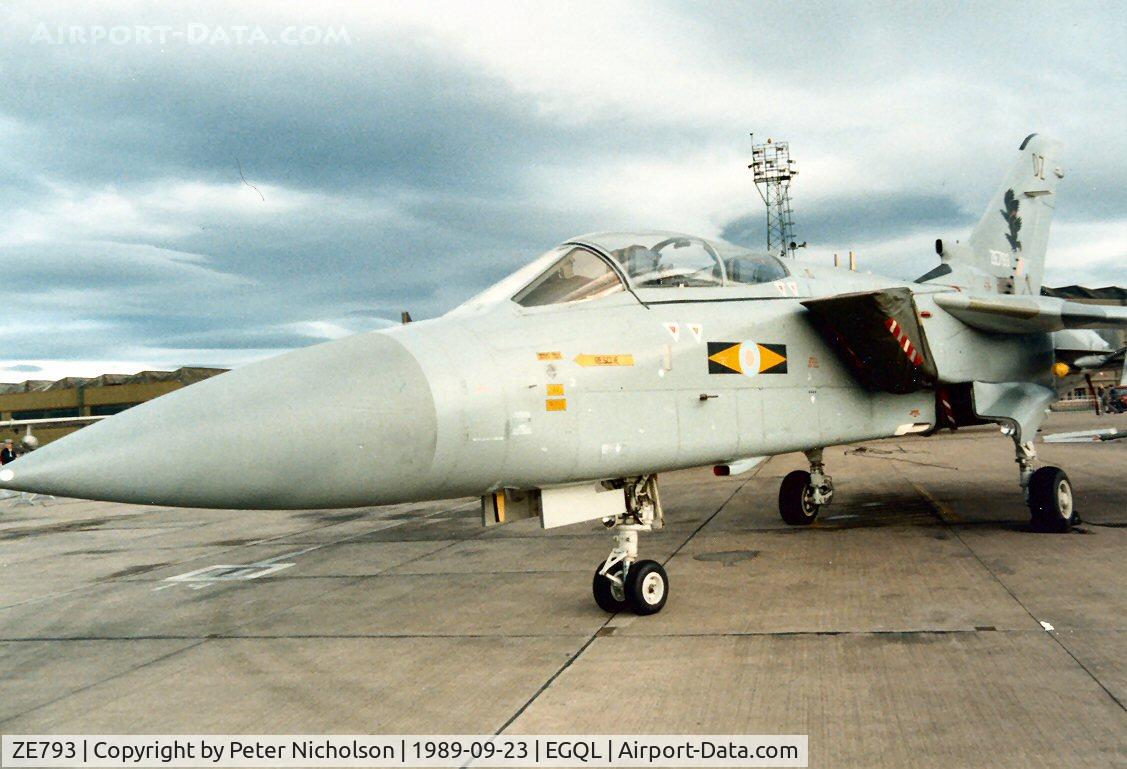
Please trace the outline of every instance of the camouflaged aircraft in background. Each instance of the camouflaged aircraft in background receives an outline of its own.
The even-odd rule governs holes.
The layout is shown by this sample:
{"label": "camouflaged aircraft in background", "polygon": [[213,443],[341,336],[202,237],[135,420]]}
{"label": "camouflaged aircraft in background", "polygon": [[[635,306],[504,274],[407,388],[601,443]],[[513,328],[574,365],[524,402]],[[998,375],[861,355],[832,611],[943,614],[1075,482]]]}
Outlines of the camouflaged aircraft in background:
{"label": "camouflaged aircraft in background", "polygon": [[[779,511],[789,525],[810,524],[834,495],[821,453],[828,446],[994,421],[1011,437],[1035,529],[1065,531],[1075,519],[1072,487],[1062,468],[1036,467],[1033,439],[1051,401],[1056,331],[1127,324],[1127,308],[1080,304],[1040,295],[1048,233],[1062,171],[1057,143],[1032,135],[1020,144],[1020,156],[966,242],[936,242],[940,264],[914,283],[754,253],[727,243],[667,232],[601,233],[571,239],[443,317],[302,349],[218,376],[130,409],[18,459],[0,471],[0,487],[120,502],[219,508],[331,508],[480,495],[486,526],[537,516],[545,528],[599,519],[616,532],[614,549],[596,568],[592,591],[601,608],[651,614],[662,609],[670,590],[662,565],[639,557],[639,534],[662,526],[659,472],[711,464],[722,474],[744,471],[771,454],[805,451],[810,470],[787,474],[779,490]],[[314,453],[294,436],[322,435]]]}

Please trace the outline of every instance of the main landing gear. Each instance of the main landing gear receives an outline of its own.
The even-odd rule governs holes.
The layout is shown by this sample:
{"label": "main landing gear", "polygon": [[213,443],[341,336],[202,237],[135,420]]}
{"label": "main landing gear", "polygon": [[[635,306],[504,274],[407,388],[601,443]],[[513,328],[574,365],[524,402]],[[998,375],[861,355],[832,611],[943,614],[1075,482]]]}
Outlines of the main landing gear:
{"label": "main landing gear", "polygon": [[625,488],[628,511],[613,518],[604,519],[604,525],[615,530],[615,547],[594,574],[592,588],[596,603],[605,611],[615,613],[629,609],[639,615],[655,614],[663,609],[669,594],[669,579],[661,563],[651,560],[638,560],[638,533],[662,528],[663,518],[658,492],[656,474],[627,481]]}
{"label": "main landing gear", "polygon": [[1033,465],[1036,458],[1035,448],[1031,442],[1018,444],[1015,440],[1016,460],[1019,466],[1020,480],[1031,515],[1031,526],[1035,531],[1051,533],[1065,533],[1080,520],[1074,509],[1073,495],[1070,480],[1063,469],[1053,466],[1047,466],[1034,470]]}
{"label": "main landing gear", "polygon": [[[1032,442],[1017,443],[1015,437],[1016,457],[1020,473],[1020,483],[1030,510],[1032,529],[1041,532],[1063,533],[1079,522],[1074,506],[1072,486],[1067,474],[1060,467],[1048,466],[1035,469],[1036,452]],[[816,518],[821,506],[831,502],[834,491],[831,477],[826,475],[822,457],[822,449],[813,449],[805,452],[809,465],[809,471],[796,470],[787,474],[782,481],[779,492],[779,509],[781,517],[787,524],[795,526],[812,524]]]}
{"label": "main landing gear", "polygon": [[834,491],[831,477],[826,475],[822,457],[824,449],[818,448],[804,452],[809,463],[809,471],[796,470],[786,475],[781,484],[779,494],[779,510],[782,518],[789,526],[810,525],[816,518],[821,506],[831,503]]}

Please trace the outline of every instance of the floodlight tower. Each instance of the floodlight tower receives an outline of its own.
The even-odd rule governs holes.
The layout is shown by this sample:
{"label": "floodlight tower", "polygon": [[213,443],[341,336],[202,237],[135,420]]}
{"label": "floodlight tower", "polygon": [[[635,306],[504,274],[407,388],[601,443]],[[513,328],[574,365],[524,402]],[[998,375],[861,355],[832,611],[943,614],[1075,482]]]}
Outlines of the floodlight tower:
{"label": "floodlight tower", "polygon": [[790,182],[798,173],[796,162],[789,156],[789,142],[775,142],[770,138],[763,144],[754,145],[754,134],[752,134],[752,163],[748,166],[752,171],[756,188],[764,202],[767,210],[767,251],[782,257],[793,257],[795,249],[799,247],[794,241],[793,231],[794,225],[789,190]]}

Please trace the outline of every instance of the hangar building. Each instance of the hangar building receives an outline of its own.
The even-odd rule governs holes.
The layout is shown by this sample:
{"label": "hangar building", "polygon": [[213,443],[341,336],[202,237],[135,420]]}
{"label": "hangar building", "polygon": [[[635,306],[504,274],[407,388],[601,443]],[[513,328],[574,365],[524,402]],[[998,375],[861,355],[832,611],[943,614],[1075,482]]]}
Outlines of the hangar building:
{"label": "hangar building", "polygon": [[[109,416],[143,402],[201,380],[222,373],[227,369],[196,367],[183,367],[174,371],[143,371],[132,375],[106,374],[91,378],[69,377],[55,381],[31,380],[12,384],[0,383],[0,423],[9,420],[54,419],[66,417]],[[76,424],[33,426],[33,432],[43,445],[82,427]],[[10,437],[18,441],[27,428],[22,427],[2,426],[0,439]]]}

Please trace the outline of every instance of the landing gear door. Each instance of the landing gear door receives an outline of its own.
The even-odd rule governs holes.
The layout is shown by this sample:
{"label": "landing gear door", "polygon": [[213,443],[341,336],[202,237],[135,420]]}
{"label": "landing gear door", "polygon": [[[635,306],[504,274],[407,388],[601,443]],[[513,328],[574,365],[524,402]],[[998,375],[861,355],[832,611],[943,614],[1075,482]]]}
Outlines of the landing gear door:
{"label": "landing gear door", "polygon": [[544,530],[582,522],[607,518],[616,518],[626,513],[627,508],[625,490],[621,488],[606,489],[600,482],[546,488],[541,491],[541,520]]}

